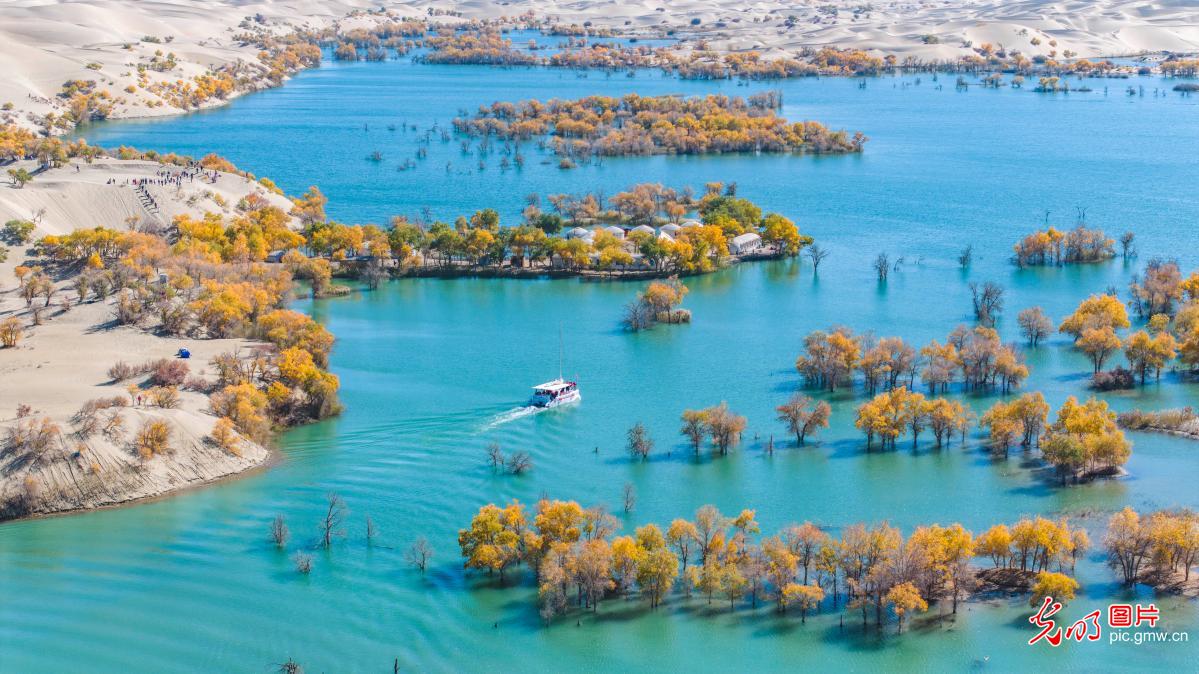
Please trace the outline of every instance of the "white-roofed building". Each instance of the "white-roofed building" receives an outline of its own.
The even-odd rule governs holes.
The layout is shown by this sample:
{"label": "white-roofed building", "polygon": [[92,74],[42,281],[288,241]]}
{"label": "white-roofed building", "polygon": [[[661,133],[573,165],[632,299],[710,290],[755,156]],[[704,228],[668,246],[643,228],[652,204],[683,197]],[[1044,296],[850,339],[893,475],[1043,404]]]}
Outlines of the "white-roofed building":
{"label": "white-roofed building", "polygon": [[734,237],[729,243],[729,251],[731,254],[738,255],[754,252],[762,248],[763,243],[760,235],[753,233],[746,233]]}
{"label": "white-roofed building", "polygon": [[653,227],[646,225],[640,225],[630,230],[633,232],[639,232],[646,233],[652,235],[656,232]]}
{"label": "white-roofed building", "polygon": [[567,232],[565,236],[569,239],[580,238],[586,238],[590,236],[591,232],[585,228],[579,227],[575,227]]}
{"label": "white-roofed building", "polygon": [[680,224],[670,223],[661,227],[660,231],[669,235],[673,237],[681,228]]}
{"label": "white-roofed building", "polygon": [[625,230],[617,226],[613,225],[604,228],[604,230],[619,239],[625,238]]}
{"label": "white-roofed building", "polygon": [[674,242],[675,238],[665,231],[658,232],[657,239],[666,242]]}
{"label": "white-roofed building", "polygon": [[682,228],[688,228],[701,227],[702,223],[696,220],[687,220],[682,223]]}

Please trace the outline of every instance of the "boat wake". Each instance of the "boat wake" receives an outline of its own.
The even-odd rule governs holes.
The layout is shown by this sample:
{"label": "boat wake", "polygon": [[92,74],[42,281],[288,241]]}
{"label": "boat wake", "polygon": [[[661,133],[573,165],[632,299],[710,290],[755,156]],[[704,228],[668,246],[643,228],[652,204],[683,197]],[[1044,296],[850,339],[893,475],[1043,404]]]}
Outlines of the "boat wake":
{"label": "boat wake", "polygon": [[490,430],[521,418],[544,411],[549,408],[534,406],[521,406],[499,413],[484,425],[482,431]]}

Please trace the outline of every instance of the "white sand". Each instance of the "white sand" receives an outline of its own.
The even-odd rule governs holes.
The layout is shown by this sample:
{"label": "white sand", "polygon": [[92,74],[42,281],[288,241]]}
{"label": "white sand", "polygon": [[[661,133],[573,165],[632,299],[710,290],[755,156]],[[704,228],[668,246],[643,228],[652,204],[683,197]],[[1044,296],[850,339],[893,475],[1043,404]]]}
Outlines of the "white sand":
{"label": "white sand", "polygon": [[[713,48],[733,51],[756,49],[777,57],[807,46],[857,47],[881,53],[930,59],[952,58],[973,53],[964,45],[990,43],[1031,56],[1069,51],[1083,57],[1129,55],[1147,51],[1199,51],[1199,4],[1191,0],[897,0],[865,3],[860,0],[750,0],[744,3],[727,0],[531,0],[516,2],[487,0],[400,2],[288,0],[252,2],[244,0],[77,0],[70,2],[42,0],[9,0],[0,6],[0,104],[13,103],[0,117],[30,126],[48,112],[61,108],[57,96],[65,80],[95,80],[117,100],[113,117],[177,114],[183,111],[161,103],[160,97],[136,86],[136,64],[147,62],[157,50],[176,53],[180,65],[169,73],[149,72],[152,82],[187,80],[210,69],[238,61],[256,63],[256,47],[238,47],[232,39],[244,19],[261,14],[267,23],[253,26],[279,35],[300,27],[358,27],[375,21],[374,17],[343,18],[352,10],[386,7],[398,16],[424,17],[429,9],[458,11],[464,19],[513,17],[528,11],[557,23],[584,23],[647,34],[676,28],[678,37],[708,39]],[[158,37],[162,44],[141,41],[144,36]],[[925,35],[937,37],[936,44],[925,44]],[[86,68],[89,63],[101,64],[99,71]]]}
{"label": "white sand", "polygon": [[[38,495],[37,513],[103,506],[158,495],[240,472],[265,463],[270,453],[259,445],[244,441],[238,457],[205,441],[216,419],[208,411],[207,395],[182,390],[178,409],[128,408],[123,411],[127,428],[125,442],[111,443],[98,434],[82,441],[72,433],[71,417],[89,399],[126,395],[124,384],[111,384],[106,372],[117,360],[135,364],[173,356],[182,345],[191,349],[190,369],[194,375],[214,377],[208,360],[221,352],[246,350],[252,344],[244,339],[192,340],[159,337],[137,328],[112,326],[113,300],[76,305],[76,295],[67,282],[61,282],[42,326],[31,326],[17,348],[0,349],[0,429],[14,425],[18,404],[32,406],[35,417],[49,416],[63,430],[63,437],[35,461],[21,460],[15,453],[0,451],[0,505],[23,492],[31,478]],[[0,222],[42,213],[35,236],[67,232],[76,227],[104,226],[125,230],[129,218],[152,219],[124,182],[130,178],[153,177],[161,167],[153,162],[104,160],[49,170],[22,189],[0,186]],[[288,209],[288,201],[239,176],[223,173],[214,186],[203,182],[185,183],[181,188],[150,186],[165,220],[178,213],[227,212],[245,195],[255,192]],[[143,462],[130,447],[133,435],[145,420],[165,417],[175,428],[172,453]],[[17,315],[27,327],[31,322],[23,299],[17,295],[13,267],[26,261],[25,246],[10,246],[9,260],[0,264],[0,320]],[[229,204],[223,210],[212,197],[217,194]],[[72,306],[64,312],[61,305],[66,298]],[[123,184],[106,184],[114,178]]]}

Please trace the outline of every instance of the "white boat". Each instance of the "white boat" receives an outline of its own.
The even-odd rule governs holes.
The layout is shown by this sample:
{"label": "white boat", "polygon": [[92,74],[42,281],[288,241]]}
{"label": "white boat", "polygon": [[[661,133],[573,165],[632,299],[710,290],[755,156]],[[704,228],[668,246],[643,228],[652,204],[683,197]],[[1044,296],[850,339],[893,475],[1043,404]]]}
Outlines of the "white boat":
{"label": "white boat", "polygon": [[582,399],[576,382],[559,378],[552,381],[535,386],[533,395],[529,402],[530,406],[542,408],[550,408],[578,402]]}
{"label": "white boat", "polygon": [[565,380],[562,374],[563,348],[562,336],[560,326],[560,357],[559,378],[533,387],[534,393],[529,402],[530,406],[540,408],[550,408],[573,403],[581,402],[581,394],[577,382]]}

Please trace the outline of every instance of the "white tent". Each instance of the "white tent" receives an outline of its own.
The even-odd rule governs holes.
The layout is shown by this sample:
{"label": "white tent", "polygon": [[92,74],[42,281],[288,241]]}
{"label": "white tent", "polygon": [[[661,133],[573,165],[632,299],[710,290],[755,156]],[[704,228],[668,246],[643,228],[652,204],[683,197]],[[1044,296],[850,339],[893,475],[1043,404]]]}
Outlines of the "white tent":
{"label": "white tent", "polygon": [[753,233],[747,233],[734,237],[729,244],[729,251],[733,254],[742,254],[756,251],[762,247],[762,241],[760,235]]}

